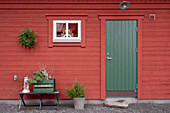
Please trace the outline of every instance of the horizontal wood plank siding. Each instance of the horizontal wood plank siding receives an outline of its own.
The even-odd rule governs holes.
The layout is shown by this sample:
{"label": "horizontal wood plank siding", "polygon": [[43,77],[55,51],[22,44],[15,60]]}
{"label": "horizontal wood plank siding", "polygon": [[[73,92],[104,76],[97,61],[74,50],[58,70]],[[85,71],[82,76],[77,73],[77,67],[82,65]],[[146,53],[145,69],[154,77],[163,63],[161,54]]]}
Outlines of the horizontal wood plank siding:
{"label": "horizontal wood plank siding", "polygon": [[[66,94],[65,88],[71,88],[74,80],[76,79],[85,84],[86,98],[89,99],[101,99],[101,53],[101,42],[100,38],[101,34],[100,21],[97,15],[144,15],[142,37],[142,60],[143,58],[142,69],[141,99],[170,99],[170,31],[170,2],[166,0],[160,1],[162,0],[143,0],[145,1],[137,0],[131,0],[132,6],[129,10],[118,10],[118,3],[123,1],[103,0],[98,1],[86,0],[86,2],[82,2],[75,0],[67,1],[68,3],[68,10],[62,9],[64,3],[60,0],[55,5],[49,4],[44,0],[40,1],[30,0],[32,1],[25,0],[21,1],[17,0],[1,0],[0,3],[0,58],[0,99],[20,99],[17,94],[18,90],[21,86],[22,82],[20,82],[23,77],[29,75],[39,69],[39,65],[41,62],[51,68],[51,67],[55,69],[56,88],[61,90],[61,94],[60,99],[68,99],[65,94]],[[63,14],[72,15],[70,14],[78,15],[82,13],[89,15],[86,24],[86,48],[76,47],[58,47],[48,48],[48,21],[45,15],[54,14]],[[21,31],[26,29],[26,26],[38,33],[37,35],[38,39],[37,47],[32,50],[32,52],[27,52],[27,50],[20,46],[18,40],[20,32]],[[156,21],[149,21],[149,14],[156,14]],[[14,82],[13,77],[14,75],[18,75],[18,80]],[[48,3],[52,3],[55,1],[48,0]],[[25,3],[36,3],[33,5]],[[69,4],[70,3],[76,3],[76,8],[74,4]],[[20,4],[11,4],[14,2]],[[38,2],[44,3],[39,5]],[[158,4],[162,2],[162,5]],[[150,3],[152,7],[149,7]],[[24,3],[23,5],[19,3]],[[104,5],[100,3],[105,3]]]}
{"label": "horizontal wood plank siding", "polygon": [[[123,1],[121,0],[113,0],[115,1],[111,0],[63,0],[65,1],[61,0],[56,0],[58,1],[52,0],[21,0],[23,1],[19,0],[1,0],[0,3],[9,3],[7,4],[16,3],[68,3],[66,4],[73,3],[77,3],[75,4],[84,3],[119,3]],[[147,4],[156,3],[170,3],[170,1],[166,0],[129,0],[130,3],[146,3],[144,4],[149,3]]]}
{"label": "horizontal wood plank siding", "polygon": [[[17,91],[23,83],[18,81],[25,76],[29,75],[39,69],[39,64],[42,62],[45,66],[46,64],[50,70],[51,67],[55,69],[54,74],[55,72],[56,85],[56,89],[61,90],[61,94],[60,99],[67,99],[66,94],[65,88],[71,88],[75,78],[85,85],[86,97],[88,99],[100,99],[100,34],[99,36],[100,30],[100,22],[97,18],[97,14],[95,16],[88,11],[85,12],[89,13],[88,17],[88,21],[86,23],[86,32],[87,36],[86,41],[86,48],[76,47],[58,47],[48,48],[48,22],[46,17],[47,13],[54,13],[59,12],[51,10],[45,11],[35,11],[23,10],[25,11],[19,10],[0,10],[1,25],[0,26],[0,33],[2,36],[0,39],[1,43],[0,48],[1,46],[0,53],[0,77],[2,78],[0,81],[0,95],[1,93],[0,99],[18,99],[18,95],[16,95]],[[38,33],[37,35],[38,39],[37,47],[32,50],[32,52],[27,52],[27,50],[20,46],[18,40],[20,31],[27,29],[25,28],[28,27]],[[17,81],[12,80],[15,74],[19,76]],[[98,23],[94,23],[90,22],[91,17],[93,21]],[[80,14],[80,11],[76,11],[76,14]],[[11,91],[11,96],[8,95],[9,91]],[[67,11],[62,11],[63,13],[67,13]],[[15,21],[12,21],[14,17]]]}
{"label": "horizontal wood plank siding", "polygon": [[[150,21],[149,22],[148,17],[143,21],[143,66],[142,85],[142,98],[145,99],[170,99],[170,86],[169,88],[170,82],[170,70],[169,72],[170,66],[170,56],[169,41],[170,21],[168,13],[170,13],[170,10],[161,10],[163,11],[158,10],[153,13],[156,14],[156,20],[154,21]],[[146,20],[147,18],[147,22]]]}

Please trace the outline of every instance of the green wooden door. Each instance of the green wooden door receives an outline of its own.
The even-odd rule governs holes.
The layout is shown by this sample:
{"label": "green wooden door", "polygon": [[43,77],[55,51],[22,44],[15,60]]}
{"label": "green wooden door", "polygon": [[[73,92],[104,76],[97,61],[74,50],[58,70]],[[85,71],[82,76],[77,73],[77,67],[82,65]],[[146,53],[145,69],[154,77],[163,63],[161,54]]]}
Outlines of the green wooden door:
{"label": "green wooden door", "polygon": [[114,21],[106,21],[105,27],[106,47],[106,95],[108,96],[119,95],[117,96],[124,95],[136,95],[137,77],[137,29],[137,21],[135,20],[118,20]]}

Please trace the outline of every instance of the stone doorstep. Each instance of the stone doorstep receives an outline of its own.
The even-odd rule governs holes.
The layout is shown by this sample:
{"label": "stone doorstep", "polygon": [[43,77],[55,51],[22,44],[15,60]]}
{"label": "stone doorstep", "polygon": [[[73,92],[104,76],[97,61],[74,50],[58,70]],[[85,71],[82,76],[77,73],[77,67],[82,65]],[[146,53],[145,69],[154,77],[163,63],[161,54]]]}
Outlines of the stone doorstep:
{"label": "stone doorstep", "polygon": [[106,101],[111,100],[115,101],[122,100],[126,100],[129,104],[136,103],[152,103],[155,104],[153,103],[158,104],[163,104],[170,103],[170,99],[151,99],[153,100],[149,99],[146,99],[140,100],[136,98],[132,97],[109,97],[104,100]]}
{"label": "stone doorstep", "polygon": [[[105,104],[103,103],[109,99],[118,100],[126,100],[129,104],[134,103],[152,103],[163,104],[170,103],[170,99],[164,100],[139,100],[135,98],[125,97],[109,97],[104,100],[97,100],[93,99],[85,100],[85,104]],[[0,104],[9,104],[18,105],[20,101],[21,100],[15,99],[6,100],[4,99],[0,99]],[[29,104],[29,103],[33,104],[36,103],[34,104],[39,104],[39,99],[26,99],[25,102]],[[73,101],[71,100],[60,100],[60,104],[73,104]],[[55,103],[56,101],[56,99],[43,99],[43,102]]]}
{"label": "stone doorstep", "polygon": [[125,108],[127,108],[129,104],[126,100],[115,100],[109,99],[107,100],[106,100],[104,104],[106,105],[104,106],[112,107]]}

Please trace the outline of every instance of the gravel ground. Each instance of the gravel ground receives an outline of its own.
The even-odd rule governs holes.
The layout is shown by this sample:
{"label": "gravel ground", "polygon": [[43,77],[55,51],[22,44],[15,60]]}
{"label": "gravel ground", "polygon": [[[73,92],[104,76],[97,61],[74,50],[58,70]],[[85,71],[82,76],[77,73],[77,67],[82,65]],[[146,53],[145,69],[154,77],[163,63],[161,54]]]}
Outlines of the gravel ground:
{"label": "gravel ground", "polygon": [[14,105],[12,105],[0,104],[0,113],[170,113],[170,104],[130,104],[128,108],[122,109],[124,108],[114,108],[106,107],[103,105],[85,105],[85,109],[83,110],[74,110],[73,105],[66,105],[64,104],[59,106],[58,110],[57,110],[54,108],[43,108],[42,110],[38,110],[38,108],[30,108],[32,109],[25,108],[19,111],[18,110],[18,106]]}

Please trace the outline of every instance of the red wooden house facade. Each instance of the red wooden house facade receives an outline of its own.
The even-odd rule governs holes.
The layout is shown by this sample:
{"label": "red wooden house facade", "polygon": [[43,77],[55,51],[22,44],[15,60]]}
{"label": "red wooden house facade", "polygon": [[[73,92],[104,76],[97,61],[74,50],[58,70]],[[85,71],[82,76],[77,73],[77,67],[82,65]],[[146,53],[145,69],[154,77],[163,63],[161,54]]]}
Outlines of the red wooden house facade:
{"label": "red wooden house facade", "polygon": [[[19,80],[14,81],[12,76],[16,75],[23,77],[39,69],[39,62],[41,62],[49,67],[53,67],[55,71],[56,89],[61,89],[61,99],[67,99],[65,88],[71,88],[75,78],[85,84],[86,99],[104,99],[108,96],[112,96],[116,94],[125,96],[133,92],[128,92],[126,86],[134,80],[136,84],[132,84],[135,92],[138,99],[170,99],[170,18],[170,0],[129,0],[130,4],[130,8],[123,10],[118,7],[122,0],[42,0],[0,0],[0,52],[0,99],[19,99],[19,97],[16,90]],[[29,52],[20,45],[18,40],[20,32],[26,29],[26,26],[38,33],[37,34],[38,40],[37,47],[30,51]],[[129,79],[128,75],[129,71],[124,71],[125,67],[130,70],[131,65],[127,63],[118,65],[107,64],[110,60],[115,61],[125,62],[130,60],[126,59],[132,50],[123,50],[134,44],[129,43],[130,32],[134,32],[135,41],[131,41],[137,46],[131,49],[136,51],[136,58],[132,58],[135,67],[134,68],[135,78]],[[115,48],[122,48],[120,54],[127,57],[120,57],[123,59],[114,59],[114,56],[109,56],[108,47],[114,50]],[[117,77],[115,82],[110,80],[114,80],[115,73],[114,69],[120,69],[118,75],[126,75],[121,78]],[[114,86],[118,85],[122,85],[122,90],[110,88],[107,82]],[[116,39],[113,38],[117,32],[117,35],[122,34],[122,38],[120,42],[116,42],[121,38]],[[110,76],[106,74],[111,74],[112,78],[106,78]],[[135,31],[129,31],[132,27]],[[122,41],[125,36],[125,42]],[[8,96],[10,91],[12,95]],[[66,32],[61,31],[63,28]],[[61,38],[61,36],[65,36],[65,38]],[[127,46],[123,47],[127,42]],[[114,43],[109,45],[110,42]],[[106,72],[110,69],[110,72]]]}

